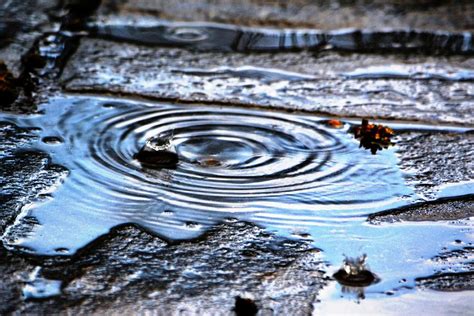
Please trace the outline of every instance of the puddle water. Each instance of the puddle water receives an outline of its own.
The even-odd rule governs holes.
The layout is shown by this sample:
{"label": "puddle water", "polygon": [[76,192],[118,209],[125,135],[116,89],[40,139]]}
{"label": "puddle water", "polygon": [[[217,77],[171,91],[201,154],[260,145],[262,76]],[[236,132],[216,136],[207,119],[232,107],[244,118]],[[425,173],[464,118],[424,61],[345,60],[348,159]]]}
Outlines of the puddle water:
{"label": "puddle water", "polygon": [[419,30],[391,30],[381,31],[346,29],[325,32],[317,30],[305,29],[289,29],[283,30],[267,28],[252,28],[226,24],[185,22],[149,21],[138,23],[134,21],[119,20],[90,25],[91,35],[105,38],[135,42],[150,45],[176,46],[202,50],[234,51],[245,52],[294,50],[308,49],[313,50],[331,49],[349,51],[423,52],[427,53],[460,54],[474,54],[472,33],[468,32],[459,33],[418,31]]}
{"label": "puddle water", "polygon": [[173,69],[172,73],[179,73],[194,76],[221,76],[222,78],[231,77],[250,79],[255,79],[265,83],[270,83],[276,81],[290,81],[288,82],[297,81],[310,80],[317,79],[313,76],[274,69],[268,69],[250,66],[244,66],[235,68],[227,67],[220,67],[212,69],[192,69],[188,68],[182,69]]}
{"label": "puddle water", "polygon": [[[346,79],[399,79],[422,80],[468,81],[474,81],[474,71],[467,69],[458,69],[454,68],[449,70],[440,69],[433,65],[430,66],[426,65],[410,65],[392,64],[394,65],[372,66],[364,68],[359,68],[353,71],[339,74]],[[266,83],[270,83],[278,81],[290,81],[288,82],[318,80],[316,76],[307,75],[275,69],[262,68],[250,66],[234,67],[219,67],[211,69],[188,68],[180,69],[172,69],[172,73],[178,73],[193,76],[210,77],[214,75],[215,79],[232,77],[246,79],[256,79]]]}
{"label": "puddle water", "polygon": [[474,71],[467,69],[461,69],[449,71],[443,71],[432,66],[433,69],[426,65],[423,67],[419,66],[395,65],[383,66],[372,66],[365,68],[357,69],[351,72],[344,73],[348,78],[355,79],[376,79],[383,78],[406,79],[422,79],[429,80],[433,79],[437,80],[458,81],[470,81],[474,80]]}
{"label": "puddle water", "polygon": [[[436,271],[465,271],[465,265],[435,262],[430,259],[442,251],[459,250],[466,245],[472,245],[473,238],[470,221],[401,223],[372,225],[366,222],[367,215],[409,204],[418,199],[411,188],[407,186],[397,164],[395,149],[382,150],[375,155],[359,148],[358,142],[348,133],[349,123],[340,129],[331,128],[322,117],[230,108],[186,106],[86,96],[62,96],[42,106],[44,114],[29,117],[3,114],[0,119],[25,127],[40,127],[37,149],[49,153],[53,162],[69,168],[70,174],[56,191],[24,207],[22,214],[3,236],[3,244],[9,249],[41,255],[71,255],[115,226],[125,223],[135,223],[168,240],[188,239],[198,236],[211,226],[228,218],[251,221],[290,238],[311,238],[315,246],[322,249],[326,260],[337,270],[345,255],[354,257],[367,253],[369,266],[382,280],[367,289],[365,295],[380,296],[406,291],[414,286],[416,277],[432,275]],[[173,134],[173,142],[181,159],[175,169],[149,170],[132,158],[148,138],[161,133]],[[22,219],[33,216],[40,223],[26,228]],[[15,231],[27,229],[28,233],[18,235]]]}
{"label": "puddle water", "polygon": [[451,293],[423,290],[417,290],[412,293],[406,293],[395,297],[389,296],[365,299],[361,305],[361,301],[353,300],[331,300],[326,295],[330,292],[338,291],[336,285],[328,287],[320,295],[321,303],[314,305],[314,315],[402,315],[400,314],[410,315],[419,314],[422,308],[423,314],[436,315],[447,315],[451,314],[462,315],[469,315],[472,308],[472,291],[460,292],[449,292]]}

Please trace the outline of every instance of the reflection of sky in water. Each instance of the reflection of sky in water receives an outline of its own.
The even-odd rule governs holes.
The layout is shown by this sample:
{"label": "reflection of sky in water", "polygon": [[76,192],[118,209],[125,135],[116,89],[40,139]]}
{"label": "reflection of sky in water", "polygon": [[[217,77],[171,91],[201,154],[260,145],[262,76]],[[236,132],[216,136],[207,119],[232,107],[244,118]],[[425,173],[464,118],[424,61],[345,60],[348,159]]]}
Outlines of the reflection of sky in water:
{"label": "reflection of sky in water", "polygon": [[[340,130],[328,128],[320,118],[249,110],[176,106],[88,97],[63,97],[45,106],[46,115],[26,117],[6,115],[2,118],[23,126],[42,127],[41,137],[58,136],[65,140],[63,144],[38,143],[38,148],[50,154],[53,162],[66,166],[71,172],[60,187],[48,198],[25,207],[23,214],[35,216],[41,224],[25,237],[17,238],[8,231],[3,242],[10,248],[21,247],[37,254],[69,255],[121,223],[136,223],[168,239],[184,239],[198,236],[207,228],[228,217],[251,221],[289,237],[304,233],[310,234],[315,246],[323,250],[325,259],[337,270],[345,255],[356,256],[366,252],[370,268],[381,278],[381,282],[366,289],[366,296],[413,285],[415,277],[427,276],[448,267],[429,259],[442,251],[463,248],[453,242],[456,238],[467,244],[472,242],[470,221],[402,223],[371,225],[365,221],[368,214],[405,205],[416,199],[411,189],[405,186],[393,149],[385,150],[374,156],[358,147],[358,143],[347,132],[348,126]],[[144,170],[132,157],[148,137],[173,130],[177,149],[183,159],[176,170]],[[221,160],[218,166],[207,167],[197,162],[210,158]],[[451,265],[453,271],[462,271],[464,265]],[[401,278],[409,281],[400,284]]]}
{"label": "reflection of sky in water", "polygon": [[347,51],[395,51],[400,53],[414,51],[457,53],[473,53],[472,37],[469,32],[458,33],[421,31],[413,30],[388,30],[380,31],[349,29],[326,31],[307,29],[288,29],[256,28],[217,23],[189,22],[152,21],[144,19],[140,21],[116,18],[89,25],[90,35],[113,40],[125,41],[158,46],[172,46],[185,47],[200,50],[249,52],[296,50],[307,49],[311,50],[332,49]]}
{"label": "reflection of sky in water", "polygon": [[315,304],[313,315],[448,315],[452,314],[461,315],[470,315],[472,310],[472,291],[456,292],[442,292],[427,290],[415,290],[414,292],[406,293],[396,296],[373,296],[367,295],[365,301],[342,299],[331,299],[332,295],[336,295],[340,293],[339,285],[333,283],[321,291],[319,299],[322,303]]}

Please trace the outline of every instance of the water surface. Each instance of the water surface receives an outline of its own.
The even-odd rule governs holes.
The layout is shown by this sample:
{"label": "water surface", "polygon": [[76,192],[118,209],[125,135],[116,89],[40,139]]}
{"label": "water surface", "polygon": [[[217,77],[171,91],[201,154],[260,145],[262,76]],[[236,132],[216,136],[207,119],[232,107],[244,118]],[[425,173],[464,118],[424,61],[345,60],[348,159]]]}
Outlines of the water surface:
{"label": "water surface", "polygon": [[421,52],[431,54],[474,54],[474,48],[471,32],[464,32],[428,31],[406,29],[370,30],[348,29],[325,31],[310,29],[284,29],[243,27],[229,24],[194,22],[171,22],[162,20],[154,21],[130,21],[117,19],[108,22],[91,24],[89,28],[92,36],[102,37],[108,39],[121,40],[150,45],[173,46],[183,47],[200,50],[208,50],[250,52],[298,50],[307,49],[317,51],[327,49],[346,51],[379,52]]}
{"label": "water surface", "polygon": [[[261,225],[271,231],[292,238],[312,239],[314,246],[323,249],[325,259],[331,266],[329,273],[336,271],[345,255],[354,256],[367,252],[370,266],[381,279],[379,283],[368,288],[365,295],[380,296],[407,291],[414,287],[416,277],[431,275],[438,271],[462,272],[469,269],[464,260],[457,262],[440,262],[431,259],[436,255],[472,245],[472,224],[468,221],[402,223],[373,225],[365,222],[369,214],[407,205],[419,199],[407,184],[397,165],[396,149],[383,150],[374,155],[360,148],[358,143],[349,132],[349,122],[340,129],[330,128],[323,117],[234,108],[206,107],[137,101],[88,96],[61,96],[42,106],[43,114],[31,116],[2,115],[1,120],[25,127],[39,127],[39,141],[34,147],[51,155],[52,162],[66,167],[70,174],[55,191],[45,193],[37,200],[23,207],[22,214],[3,236],[3,243],[9,249],[39,255],[70,256],[119,224],[134,223],[169,241],[195,238],[213,225],[229,218],[248,221]],[[181,160],[175,169],[152,170],[144,168],[133,157],[149,137],[163,133],[171,134]],[[27,219],[32,217],[38,221],[29,226]]]}

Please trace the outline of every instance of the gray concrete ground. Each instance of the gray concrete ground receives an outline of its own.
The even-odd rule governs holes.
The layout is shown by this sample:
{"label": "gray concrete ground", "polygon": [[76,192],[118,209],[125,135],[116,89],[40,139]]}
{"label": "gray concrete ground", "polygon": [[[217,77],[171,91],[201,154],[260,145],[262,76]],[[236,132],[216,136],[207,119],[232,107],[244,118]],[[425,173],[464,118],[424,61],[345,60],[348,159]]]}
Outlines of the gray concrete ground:
{"label": "gray concrete ground", "polygon": [[[411,120],[433,123],[472,125],[474,121],[469,111],[472,105],[473,88],[471,82],[402,79],[372,78],[366,80],[348,79],[343,75],[366,67],[397,65],[413,73],[422,68],[435,73],[450,73],[474,68],[473,58],[467,57],[410,57],[391,55],[371,55],[367,58],[360,54],[325,53],[321,56],[306,52],[301,53],[253,54],[206,52],[190,52],[183,49],[169,48],[155,48],[94,39],[83,39],[78,50],[66,67],[62,79],[66,90],[76,92],[108,92],[149,97],[166,100],[259,106],[291,110],[297,110],[349,117],[366,117]],[[290,74],[260,73],[267,68],[290,72],[294,75],[308,75],[308,78],[292,78]],[[197,72],[203,69],[209,72]]]}

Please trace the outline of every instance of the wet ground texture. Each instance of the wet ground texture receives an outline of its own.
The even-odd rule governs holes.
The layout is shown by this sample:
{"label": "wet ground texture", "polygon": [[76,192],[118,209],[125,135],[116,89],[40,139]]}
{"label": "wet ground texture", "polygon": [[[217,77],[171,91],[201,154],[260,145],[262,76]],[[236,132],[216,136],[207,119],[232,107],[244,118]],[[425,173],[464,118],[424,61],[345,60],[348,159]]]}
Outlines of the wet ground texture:
{"label": "wet ground texture", "polygon": [[[474,109],[474,5],[471,1],[254,1],[142,1],[8,0],[0,3],[0,275],[0,314],[106,313],[302,315],[353,312],[467,314],[472,308],[473,279]],[[151,136],[169,136],[180,160],[165,170],[140,164],[135,155]],[[393,145],[371,154],[352,135],[362,118],[394,129]]]}

